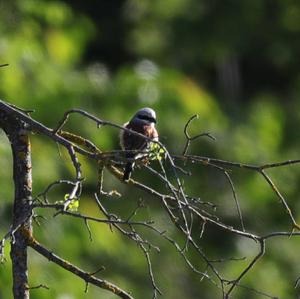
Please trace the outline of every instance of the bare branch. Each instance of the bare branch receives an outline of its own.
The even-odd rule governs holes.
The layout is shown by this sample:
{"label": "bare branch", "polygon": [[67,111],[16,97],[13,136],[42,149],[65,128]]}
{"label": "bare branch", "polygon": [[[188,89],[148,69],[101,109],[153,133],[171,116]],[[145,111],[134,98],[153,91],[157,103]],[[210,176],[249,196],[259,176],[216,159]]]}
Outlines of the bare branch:
{"label": "bare branch", "polygon": [[28,245],[40,254],[44,256],[44,257],[60,266],[66,270],[72,273],[81,278],[86,282],[94,285],[113,293],[121,298],[128,299],[134,299],[131,295],[123,290],[117,286],[105,280],[101,279],[89,274],[89,273],[84,271],[65,260],[61,258],[43,246],[33,238],[28,239]]}
{"label": "bare branch", "polygon": [[185,156],[187,152],[191,142],[201,137],[205,136],[210,138],[215,141],[216,139],[214,136],[207,132],[196,135],[192,137],[191,138],[188,132],[188,128],[190,124],[193,120],[198,119],[199,116],[196,114],[197,115],[193,115],[187,122],[184,128],[184,132],[186,139],[186,143],[184,147],[184,149],[182,155]]}
{"label": "bare branch", "polygon": [[232,284],[225,296],[225,299],[228,299],[230,294],[243,277],[244,275],[245,277],[246,273],[250,271],[250,270],[264,254],[265,252],[265,240],[261,239],[260,240],[259,242],[260,246],[260,250],[259,252],[250,263],[242,272],[238,277],[238,278],[234,280],[231,284]]}
{"label": "bare branch", "polygon": [[47,285],[41,284],[36,286],[31,287],[27,287],[28,290],[38,289],[42,288],[48,290],[50,289]]}
{"label": "bare branch", "polygon": [[[299,164],[300,160],[294,160],[258,165],[228,161],[196,155],[187,154],[191,142],[203,136],[216,140],[210,133],[203,133],[193,136],[189,135],[189,126],[198,116],[192,116],[187,122],[184,128],[184,133],[186,140],[182,155],[174,155],[170,153],[165,145],[158,141],[154,141],[141,134],[109,121],[103,120],[81,109],[73,109],[66,112],[57,127],[53,130],[36,121],[29,116],[30,112],[0,101],[0,109],[6,116],[19,121],[25,125],[27,130],[32,130],[48,137],[55,142],[67,149],[75,171],[75,181],[59,180],[52,183],[41,193],[37,195],[28,211],[30,219],[34,209],[42,208],[56,210],[55,215],[64,215],[82,220],[87,228],[90,240],[92,236],[89,226],[90,221],[107,224],[138,245],[145,257],[147,263],[149,276],[153,290],[154,299],[161,293],[155,281],[150,256],[151,248],[159,252],[160,248],[146,239],[143,234],[143,229],[150,230],[174,246],[191,270],[199,275],[201,280],[207,279],[220,289],[225,299],[229,297],[236,287],[243,287],[240,282],[255,266],[265,252],[265,244],[268,239],[278,237],[300,236],[300,232],[293,231],[300,229],[290,208],[287,200],[266,172],[267,169]],[[142,182],[131,179],[126,182],[122,180],[123,175],[122,170],[126,157],[126,151],[115,150],[108,152],[103,152],[92,142],[82,137],[61,130],[73,113],[79,114],[95,123],[97,127],[107,126],[126,131],[157,144],[166,153],[166,158],[163,162],[158,159],[160,169],[156,170],[148,165],[144,165],[146,160],[138,160],[137,164],[143,166],[165,186],[161,189],[153,188]],[[253,233],[246,231],[236,189],[230,173],[234,168],[257,172],[271,188],[273,192],[279,199],[293,225],[291,232],[271,232],[262,236],[258,233]],[[137,206],[127,217],[120,217],[106,210],[100,200],[101,196],[121,196],[118,191],[113,190],[109,192],[103,190],[104,177],[103,172],[105,168],[120,181],[144,192],[157,200],[168,216],[185,242],[185,246],[179,246],[177,241],[155,227],[152,221],[133,221],[145,202],[140,201]],[[229,184],[236,207],[240,225],[230,226],[222,218],[214,203],[202,201],[197,197],[189,195],[184,181],[179,175],[186,175],[188,179],[191,174],[188,168],[189,163],[193,163],[214,168],[222,172]],[[210,258],[199,244],[199,238],[207,235],[210,227],[234,235],[252,240],[260,246],[259,252],[241,272],[236,279],[230,281],[223,277],[216,264],[228,261],[238,262],[244,258]],[[73,212],[69,208],[69,204],[80,199],[83,183],[81,166],[77,154],[82,155],[98,163],[98,184],[95,199],[98,206],[105,219]],[[94,273],[87,273],[70,264],[54,254],[37,242],[32,236],[27,234],[30,246],[52,261],[83,279],[86,283],[86,292],[90,283],[109,290],[123,298],[133,298],[129,294],[108,282],[94,277]],[[64,201],[51,203],[48,199],[51,189],[62,184],[70,185],[71,189]],[[22,227],[25,222],[15,222],[13,227],[3,238],[0,245],[0,255],[3,255],[3,249],[6,241],[10,236],[14,244],[15,233],[24,233]],[[188,259],[187,248],[197,253],[199,258],[204,262],[204,269],[199,269]],[[257,290],[249,288],[249,290],[263,296],[275,298]],[[143,151],[145,159],[148,153]],[[179,166],[182,161],[184,166]]]}
{"label": "bare branch", "polygon": [[266,180],[272,189],[280,200],[284,207],[285,207],[286,211],[289,215],[294,227],[295,228],[299,230],[300,230],[300,226],[296,223],[296,220],[295,220],[291,210],[290,209],[285,199],[276,186],[268,175],[262,170],[260,172]]}

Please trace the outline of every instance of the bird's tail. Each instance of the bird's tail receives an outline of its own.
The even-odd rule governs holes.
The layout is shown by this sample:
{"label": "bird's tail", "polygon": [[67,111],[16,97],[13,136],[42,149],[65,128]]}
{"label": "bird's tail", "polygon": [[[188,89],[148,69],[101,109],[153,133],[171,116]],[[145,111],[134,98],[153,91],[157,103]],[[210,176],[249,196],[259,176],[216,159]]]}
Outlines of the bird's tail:
{"label": "bird's tail", "polygon": [[127,164],[126,164],[123,176],[123,180],[126,181],[128,181],[130,179],[132,170],[133,170],[134,164],[134,162],[127,162]]}

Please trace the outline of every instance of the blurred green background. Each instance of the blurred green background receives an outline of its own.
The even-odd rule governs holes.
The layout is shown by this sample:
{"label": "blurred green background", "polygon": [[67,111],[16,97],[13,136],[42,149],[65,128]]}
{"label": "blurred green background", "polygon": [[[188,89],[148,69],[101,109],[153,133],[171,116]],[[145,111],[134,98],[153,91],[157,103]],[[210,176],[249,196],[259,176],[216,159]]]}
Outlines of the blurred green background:
{"label": "blurred green background", "polygon": [[[102,118],[121,124],[128,120],[137,109],[148,105],[156,110],[161,141],[174,153],[181,153],[184,145],[183,127],[190,116],[197,113],[201,117],[191,125],[191,133],[209,131],[217,138],[216,142],[204,138],[196,141],[190,149],[190,153],[235,161],[254,163],[265,163],[299,158],[300,136],[299,124],[300,120],[300,2],[292,0],[240,0],[128,0],[92,1],[0,0],[0,63],[10,63],[9,67],[0,69],[0,98],[23,108],[37,110],[32,116],[50,127],[54,127],[68,108],[81,108]],[[103,225],[90,224],[94,240],[90,242],[87,230],[82,221],[59,216],[53,218],[51,212],[39,212],[47,218],[34,227],[36,238],[56,253],[92,273],[102,266],[107,269],[98,274],[131,292],[137,298],[151,298],[151,286],[144,257],[135,244]],[[300,242],[297,238],[277,238],[268,242],[266,255],[245,278],[242,284],[284,299],[296,298],[300,291],[294,288],[294,282],[300,274],[298,249]],[[291,229],[287,214],[261,177],[248,171],[235,169],[232,175],[238,194],[247,230],[258,234]],[[151,252],[155,277],[166,299],[221,298],[221,292],[207,280],[203,281],[186,266],[177,251],[158,236],[146,231],[141,232],[161,248],[161,253]],[[29,249],[29,277],[31,286],[46,284],[50,289],[31,290],[32,299],[117,298],[110,293],[91,286],[86,295],[84,282],[54,265]],[[184,177],[186,191],[218,205],[217,214],[229,225],[238,225],[238,218],[228,183],[220,172],[203,166],[192,166],[193,178]],[[209,226],[199,243],[210,259],[247,256],[247,260],[239,262],[228,261],[216,266],[227,279],[234,279],[257,252],[257,245]],[[125,218],[129,216],[141,197],[145,200],[146,206],[135,219],[153,219],[161,230],[167,229],[169,234],[180,243],[184,242],[172,227],[166,214],[156,200],[118,182],[109,173],[105,173],[104,189],[115,189],[122,193],[122,198],[103,198],[103,206]],[[74,172],[65,151],[44,137],[32,135],[34,194],[38,194],[51,182],[60,178],[72,179]],[[0,232],[2,236],[9,229],[13,195],[11,153],[6,137],[1,131],[0,139]],[[104,150],[119,149],[117,130],[106,128],[97,129],[94,124],[75,115],[66,128],[91,140]],[[269,171],[300,222],[299,193],[300,165]],[[93,200],[97,178],[95,164],[81,158],[85,178],[84,193],[80,206],[80,212],[99,216]],[[0,269],[0,299],[11,298],[11,264],[9,260]],[[163,186],[144,169],[135,171],[134,176],[163,190]],[[233,294],[233,298],[242,299],[260,298],[258,294],[239,287]],[[48,196],[51,201],[62,200],[67,188],[59,187]],[[191,250],[189,254],[196,266],[203,270],[205,266],[202,260]],[[8,258],[10,248],[8,242],[5,249]]]}

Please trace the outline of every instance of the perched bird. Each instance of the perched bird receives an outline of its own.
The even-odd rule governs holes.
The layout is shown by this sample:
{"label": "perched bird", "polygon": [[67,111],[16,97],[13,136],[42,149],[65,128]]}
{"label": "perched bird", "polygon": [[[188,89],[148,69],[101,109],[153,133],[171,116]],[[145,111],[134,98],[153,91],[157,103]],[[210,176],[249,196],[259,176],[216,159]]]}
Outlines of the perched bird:
{"label": "perched bird", "polygon": [[[138,136],[124,130],[122,130],[120,136],[120,144],[123,150],[132,151],[132,153],[128,152],[126,155],[126,158],[133,160],[133,161],[128,161],[125,167],[123,178],[124,182],[125,181],[129,180],[134,166],[134,160],[141,157],[146,154],[139,153],[136,151],[146,151],[150,149],[151,141]],[[150,108],[143,108],[137,111],[137,112],[130,121],[124,124],[124,128],[130,129],[144,135],[149,138],[155,141],[158,141],[158,135],[157,131],[155,127],[156,121],[156,114],[154,110]]]}

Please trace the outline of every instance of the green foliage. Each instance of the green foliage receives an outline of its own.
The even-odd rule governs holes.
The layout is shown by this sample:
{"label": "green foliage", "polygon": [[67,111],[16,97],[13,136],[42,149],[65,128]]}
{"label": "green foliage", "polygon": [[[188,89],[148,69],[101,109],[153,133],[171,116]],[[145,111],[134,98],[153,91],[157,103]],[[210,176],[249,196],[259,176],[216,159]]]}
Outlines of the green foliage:
{"label": "green foliage", "polygon": [[70,194],[65,194],[64,199],[66,203],[67,201],[67,207],[66,207],[68,211],[70,211],[74,212],[78,211],[79,205],[79,200],[76,198],[75,198],[71,200],[70,199]]}
{"label": "green foliage", "polygon": [[165,151],[159,144],[152,142],[150,148],[149,159],[152,160],[156,160],[160,161],[165,158],[166,153],[165,152]]}

